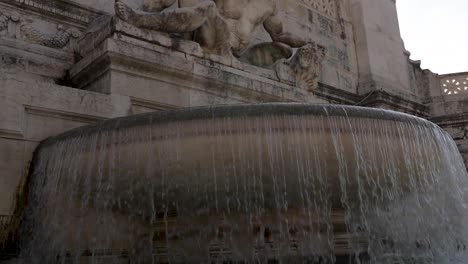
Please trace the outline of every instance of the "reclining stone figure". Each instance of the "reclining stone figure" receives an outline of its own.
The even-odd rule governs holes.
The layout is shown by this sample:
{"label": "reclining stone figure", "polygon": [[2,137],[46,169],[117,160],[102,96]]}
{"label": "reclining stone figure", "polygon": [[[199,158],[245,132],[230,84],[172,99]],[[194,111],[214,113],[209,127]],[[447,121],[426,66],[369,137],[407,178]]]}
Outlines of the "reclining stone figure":
{"label": "reclining stone figure", "polygon": [[[304,39],[284,31],[282,22],[278,14],[278,5],[277,0],[178,0],[178,8],[167,8],[175,4],[176,0],[145,0],[146,11],[135,10],[126,5],[120,0],[116,0],[116,14],[122,19],[138,27],[151,29],[171,33],[193,33],[193,39],[200,44],[205,51],[221,55],[232,54],[239,59],[260,67],[270,67],[279,60],[291,58],[294,48],[305,47],[308,42]],[[257,29],[263,25],[273,41],[252,45]]]}
{"label": "reclining stone figure", "polygon": [[[305,45],[306,41],[283,31],[283,25],[277,14],[277,4],[275,0],[179,0],[179,9],[166,9],[175,3],[175,0],[154,0],[147,2],[147,8],[150,12],[137,11],[124,4],[121,0],[117,0],[116,7],[116,14],[124,20],[138,27],[147,28],[172,33],[196,32],[196,39],[205,49],[217,51],[221,53],[229,47],[237,58],[247,55],[255,60],[254,64],[268,64],[280,58],[289,58],[292,54],[291,48],[298,48]],[[271,43],[262,43],[253,47],[250,46],[257,28],[263,25],[273,40]],[[271,58],[255,54],[261,51],[271,55]],[[256,63],[260,60],[267,60]]]}

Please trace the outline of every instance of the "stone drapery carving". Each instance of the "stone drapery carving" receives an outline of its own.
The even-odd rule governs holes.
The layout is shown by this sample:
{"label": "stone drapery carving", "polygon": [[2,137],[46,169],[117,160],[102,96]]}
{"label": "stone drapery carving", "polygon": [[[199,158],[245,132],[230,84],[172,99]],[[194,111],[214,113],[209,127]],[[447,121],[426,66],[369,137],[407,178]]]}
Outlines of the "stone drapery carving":
{"label": "stone drapery carving", "polygon": [[60,49],[65,47],[69,43],[72,38],[78,38],[80,35],[80,31],[75,28],[70,28],[66,29],[61,25],[57,25],[57,31],[52,34],[44,33],[39,30],[34,28],[31,24],[21,24],[21,31],[24,37],[28,40],[34,43],[52,48]]}
{"label": "stone drapery carving", "polygon": [[[178,0],[178,7],[168,9],[177,1],[173,0],[145,0],[144,11],[136,10],[128,6],[121,0],[117,0],[115,7],[117,16],[123,20],[138,27],[170,33],[184,34],[200,44],[205,52],[221,55],[233,55],[241,60],[260,67],[271,68],[278,62],[291,58],[294,48],[299,48],[290,65],[297,75],[297,85],[305,90],[312,91],[316,88],[321,71],[321,63],[325,55],[325,49],[314,43],[309,43],[302,38],[287,32],[283,29],[283,23],[278,15],[277,0]],[[265,42],[252,45],[257,29],[263,26],[273,42]]]}
{"label": "stone drapery carving", "polygon": [[322,63],[325,57],[326,53],[326,49],[322,46],[312,43],[310,43],[305,46],[299,49],[291,60],[290,65],[296,74],[296,86],[309,91],[314,92],[318,86],[318,82],[321,74],[322,68]]}

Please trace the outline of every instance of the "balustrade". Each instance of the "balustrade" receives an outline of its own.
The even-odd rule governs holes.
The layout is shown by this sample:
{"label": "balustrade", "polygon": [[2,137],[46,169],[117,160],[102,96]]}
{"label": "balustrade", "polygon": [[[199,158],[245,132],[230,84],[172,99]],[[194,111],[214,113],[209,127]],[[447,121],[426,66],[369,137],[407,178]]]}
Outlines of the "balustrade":
{"label": "balustrade", "polygon": [[453,95],[468,94],[468,72],[462,72],[464,73],[459,73],[443,75],[440,76],[440,84],[444,95]]}

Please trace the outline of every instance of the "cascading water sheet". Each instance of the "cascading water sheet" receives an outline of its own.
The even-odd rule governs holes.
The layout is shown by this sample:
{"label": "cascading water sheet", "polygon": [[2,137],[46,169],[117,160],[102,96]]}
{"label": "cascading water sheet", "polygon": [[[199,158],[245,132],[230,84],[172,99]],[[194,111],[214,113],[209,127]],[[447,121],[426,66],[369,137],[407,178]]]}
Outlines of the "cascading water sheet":
{"label": "cascading water sheet", "polygon": [[204,107],[126,117],[74,130],[43,142],[37,151],[31,180],[29,204],[22,229],[22,256],[32,263],[264,263],[415,263],[463,263],[466,240],[465,192],[468,185],[465,167],[453,140],[437,126],[425,120],[396,112],[355,107],[291,104],[266,104]]}

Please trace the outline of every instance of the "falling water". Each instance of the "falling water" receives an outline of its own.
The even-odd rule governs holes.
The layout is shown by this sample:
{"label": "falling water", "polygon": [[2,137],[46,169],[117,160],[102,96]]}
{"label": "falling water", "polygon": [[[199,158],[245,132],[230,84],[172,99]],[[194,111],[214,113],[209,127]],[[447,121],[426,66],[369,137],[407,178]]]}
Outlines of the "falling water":
{"label": "falling water", "polygon": [[465,211],[465,193],[468,185],[465,167],[455,144],[447,134],[434,124],[418,118],[390,111],[351,107],[278,104],[206,107],[126,117],[71,131],[42,143],[37,152],[31,185],[30,203],[26,211],[22,234],[22,256],[30,263],[343,263],[463,263],[466,236]]}

